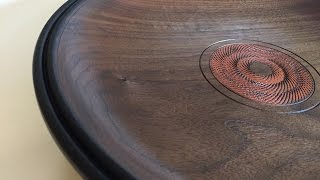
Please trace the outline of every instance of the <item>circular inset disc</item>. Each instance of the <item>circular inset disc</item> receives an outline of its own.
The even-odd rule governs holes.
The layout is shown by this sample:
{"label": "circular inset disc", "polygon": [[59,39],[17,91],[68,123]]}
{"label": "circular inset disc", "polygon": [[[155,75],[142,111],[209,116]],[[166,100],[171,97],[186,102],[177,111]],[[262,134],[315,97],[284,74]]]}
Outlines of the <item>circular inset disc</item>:
{"label": "circular inset disc", "polygon": [[298,103],[305,100],[310,97],[314,90],[314,82],[312,77],[308,70],[297,61],[291,57],[277,50],[258,45],[242,44],[230,44],[217,49],[212,55],[210,62],[210,67],[213,74],[218,81],[232,91],[244,97],[257,102],[274,105],[284,105]]}
{"label": "circular inset disc", "polygon": [[314,107],[318,104],[318,92],[315,81],[319,81],[319,76],[316,70],[302,58],[291,52],[273,45],[256,41],[240,40],[229,40],[216,43],[207,48],[202,55],[200,65],[205,76],[214,87],[222,93],[232,99],[243,104],[256,108],[266,110],[270,110],[278,112],[285,112],[289,113],[305,111]]}

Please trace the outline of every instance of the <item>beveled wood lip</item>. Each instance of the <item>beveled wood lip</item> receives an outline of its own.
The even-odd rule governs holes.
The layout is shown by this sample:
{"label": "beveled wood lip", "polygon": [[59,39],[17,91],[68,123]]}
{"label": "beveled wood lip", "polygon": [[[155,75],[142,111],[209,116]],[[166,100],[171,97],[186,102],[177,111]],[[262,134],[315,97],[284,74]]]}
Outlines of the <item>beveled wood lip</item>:
{"label": "beveled wood lip", "polygon": [[42,115],[51,134],[62,151],[72,164],[84,178],[95,179],[134,179],[131,175],[116,163],[101,150],[98,147],[84,132],[80,126],[70,123],[70,119],[74,118],[73,114],[68,109],[60,95],[55,91],[51,90],[56,88],[53,76],[48,67],[47,61],[49,61],[51,57],[50,46],[52,36],[59,27],[59,23],[75,8],[85,0],[69,0],[60,7],[48,21],[42,31],[38,39],[34,53],[33,62],[33,83],[36,96]]}

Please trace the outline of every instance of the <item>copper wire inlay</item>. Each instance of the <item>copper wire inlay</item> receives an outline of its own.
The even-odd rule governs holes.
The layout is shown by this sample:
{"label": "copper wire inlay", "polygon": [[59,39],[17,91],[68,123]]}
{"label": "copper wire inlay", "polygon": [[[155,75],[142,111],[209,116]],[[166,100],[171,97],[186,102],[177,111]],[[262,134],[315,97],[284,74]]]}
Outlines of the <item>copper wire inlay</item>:
{"label": "copper wire inlay", "polygon": [[[274,49],[258,45],[242,44],[231,44],[219,48],[211,55],[210,64],[211,71],[217,80],[228,89],[241,96],[257,102],[273,105],[287,105],[301,102],[309,98],[312,94],[314,90],[314,81],[311,75],[307,69],[295,59],[284,53]],[[263,66],[268,68],[269,74],[260,73],[252,69],[254,63],[264,64]]]}

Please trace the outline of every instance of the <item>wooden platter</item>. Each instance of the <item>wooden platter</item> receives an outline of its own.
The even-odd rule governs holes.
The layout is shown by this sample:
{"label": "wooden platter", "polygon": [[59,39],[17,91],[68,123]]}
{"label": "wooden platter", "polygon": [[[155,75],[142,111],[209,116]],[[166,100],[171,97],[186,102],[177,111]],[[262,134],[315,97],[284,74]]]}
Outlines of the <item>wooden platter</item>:
{"label": "wooden platter", "polygon": [[228,1],[192,0],[70,0],[53,15],[40,35],[35,52],[33,73],[35,89],[41,110],[48,126],[61,148],[86,179],[96,179],[320,179],[320,110],[318,106],[320,99],[320,2],[309,0],[288,0],[280,1],[270,0]]}

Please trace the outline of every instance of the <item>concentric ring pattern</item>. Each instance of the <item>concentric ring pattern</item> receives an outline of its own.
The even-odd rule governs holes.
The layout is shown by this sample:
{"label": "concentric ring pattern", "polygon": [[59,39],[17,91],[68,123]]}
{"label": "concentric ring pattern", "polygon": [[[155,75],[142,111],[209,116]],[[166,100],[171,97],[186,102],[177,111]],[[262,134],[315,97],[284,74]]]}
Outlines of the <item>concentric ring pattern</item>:
{"label": "concentric ring pattern", "polygon": [[[245,98],[261,103],[271,105],[287,105],[299,103],[309,98],[313,94],[315,87],[313,78],[309,71],[300,63],[289,55],[272,48],[254,44],[228,44],[217,49],[213,53],[210,60],[210,69],[215,78],[224,86],[233,92]],[[269,71],[269,73],[259,73],[259,70],[252,69],[254,64],[263,64],[262,68]]]}

